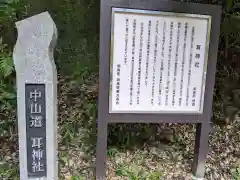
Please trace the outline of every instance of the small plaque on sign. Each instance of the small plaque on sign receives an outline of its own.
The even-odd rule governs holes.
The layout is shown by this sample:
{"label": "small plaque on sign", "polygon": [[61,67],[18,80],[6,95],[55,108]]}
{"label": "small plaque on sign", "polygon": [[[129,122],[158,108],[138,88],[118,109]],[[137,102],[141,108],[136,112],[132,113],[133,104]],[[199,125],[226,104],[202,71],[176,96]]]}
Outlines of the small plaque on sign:
{"label": "small plaque on sign", "polygon": [[28,173],[28,177],[31,178],[36,178],[45,177],[47,176],[46,155],[46,110],[45,85],[43,84],[26,84],[25,86],[26,92],[25,96],[26,100],[26,117],[27,145],[27,155]]}
{"label": "small plaque on sign", "polygon": [[117,8],[112,8],[112,18],[111,61],[110,67],[111,79],[110,85],[109,112],[112,113],[197,113],[199,114],[203,112],[203,107],[207,65],[209,42],[211,22],[211,16],[207,15],[154,11]]}

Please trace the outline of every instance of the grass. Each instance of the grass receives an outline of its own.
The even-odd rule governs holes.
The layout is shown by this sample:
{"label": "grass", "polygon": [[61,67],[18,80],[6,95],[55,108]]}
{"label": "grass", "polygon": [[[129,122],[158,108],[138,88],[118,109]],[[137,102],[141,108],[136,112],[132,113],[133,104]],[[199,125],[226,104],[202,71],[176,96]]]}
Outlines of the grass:
{"label": "grass", "polygon": [[163,175],[159,172],[157,172],[147,173],[150,175],[144,175],[147,174],[143,172],[146,172],[140,168],[139,167],[139,166],[134,165],[136,166],[131,166],[131,168],[129,171],[128,167],[120,167],[116,170],[116,174],[117,176],[126,177],[130,180],[159,180],[162,176]]}
{"label": "grass", "polygon": [[19,178],[19,172],[18,167],[14,166],[10,164],[2,163],[4,164],[0,164],[0,178],[3,180],[18,180]]}
{"label": "grass", "polygon": [[240,167],[236,167],[238,168],[234,169],[232,175],[233,173],[233,180],[240,180]]}

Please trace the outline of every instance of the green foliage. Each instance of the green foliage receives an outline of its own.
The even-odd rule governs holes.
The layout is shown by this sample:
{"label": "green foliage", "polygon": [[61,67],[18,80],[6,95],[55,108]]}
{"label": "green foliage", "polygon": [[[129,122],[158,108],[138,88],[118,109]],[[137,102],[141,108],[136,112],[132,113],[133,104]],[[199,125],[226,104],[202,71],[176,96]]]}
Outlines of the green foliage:
{"label": "green foliage", "polygon": [[20,18],[18,17],[24,17],[25,14],[26,16],[26,7],[23,2],[22,0],[6,0],[0,2],[0,33],[1,31],[0,38],[0,111],[4,111],[9,110],[16,106],[16,100],[15,77],[15,72],[12,57],[12,52],[13,44],[15,44],[16,37],[15,36],[15,27],[14,23]]}
{"label": "green foliage", "polygon": [[229,48],[230,48],[235,51],[240,52],[240,35],[239,37],[240,31],[240,1],[238,0],[226,0],[225,3],[225,5],[223,11],[223,17],[224,15],[223,21],[221,25],[221,34],[224,39],[225,45],[225,58],[228,58],[228,54]]}
{"label": "green foliage", "polygon": [[15,44],[16,37],[15,36],[15,25],[14,23],[21,18],[25,17],[27,14],[27,7],[29,7],[25,5],[23,0],[2,0],[4,1],[0,1],[0,33],[1,33],[0,37],[3,37],[4,41],[9,45],[12,47],[13,44]]}
{"label": "green foliage", "polygon": [[[223,97],[221,97],[223,103],[222,108],[224,119],[224,123],[230,123],[234,120],[236,115],[240,109],[240,87],[239,85],[240,61],[239,57],[240,53],[240,0],[226,0],[224,5],[223,12],[223,20],[221,26],[221,38],[222,36],[221,42],[224,42],[220,46],[224,53],[224,58],[221,59],[219,63],[217,76],[220,75],[221,77],[220,81],[222,81],[220,85],[216,87],[216,91],[223,92],[223,95],[217,94]],[[218,82],[218,76],[217,78],[217,84]]]}
{"label": "green foliage", "polygon": [[[16,97],[15,76],[15,71],[13,63],[12,55],[13,43],[14,45],[16,40],[15,31],[15,27],[14,23],[18,20],[20,16],[26,14],[25,7],[21,0],[6,0],[0,2],[0,119],[0,139],[10,138],[15,133],[14,129],[15,125],[15,121],[12,120],[12,116],[16,107]],[[0,176],[3,175],[1,171]]]}
{"label": "green foliage", "polygon": [[19,180],[18,174],[19,174],[18,170],[14,165],[14,167],[6,163],[2,163],[4,164],[0,164],[0,179],[3,180],[11,180],[9,179],[14,180]]}
{"label": "green foliage", "polygon": [[15,90],[14,73],[14,69],[12,57],[11,58],[12,54],[8,51],[7,46],[7,45],[2,43],[2,39],[0,39],[0,101],[1,107],[0,105],[1,110],[9,110],[14,107],[15,103],[16,95]]}
{"label": "green foliage", "polygon": [[84,180],[84,178],[80,176],[76,176],[72,177],[72,180]]}
{"label": "green foliage", "polygon": [[133,168],[131,167],[130,169],[122,166],[120,167],[116,170],[116,175],[122,177],[126,177],[130,180],[160,180],[161,176],[162,178],[162,173],[160,172],[155,171],[151,173],[144,173],[140,171],[138,167]]}
{"label": "green foliage", "polygon": [[240,180],[240,167],[237,168],[232,172],[233,180]]}
{"label": "green foliage", "polygon": [[162,178],[162,173],[160,172],[154,172],[150,174],[146,179],[147,180],[160,180],[161,176]]}

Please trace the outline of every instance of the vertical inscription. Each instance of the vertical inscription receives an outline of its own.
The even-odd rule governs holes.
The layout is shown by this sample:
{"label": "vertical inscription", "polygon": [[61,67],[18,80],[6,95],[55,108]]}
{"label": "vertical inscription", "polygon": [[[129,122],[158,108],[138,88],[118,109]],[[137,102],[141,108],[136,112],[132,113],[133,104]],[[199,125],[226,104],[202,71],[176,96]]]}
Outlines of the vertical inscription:
{"label": "vertical inscription", "polygon": [[27,144],[27,159],[28,177],[31,178],[46,177],[47,173],[46,160],[46,112],[45,85],[43,84],[26,84],[25,87],[25,92],[26,114],[26,122]]}
{"label": "vertical inscription", "polygon": [[160,73],[159,88],[158,103],[159,106],[161,106],[162,102],[161,103],[162,87],[163,87],[162,84],[163,80],[164,66],[164,60],[165,56],[164,52],[165,48],[166,34],[166,23],[164,20],[163,27],[162,39],[161,52],[161,58]]}
{"label": "vertical inscription", "polygon": [[196,104],[196,94],[197,88],[195,86],[192,91],[192,106],[195,106]]}
{"label": "vertical inscription", "polygon": [[117,64],[117,72],[116,87],[116,105],[119,105],[120,103],[120,82],[121,68],[120,70],[121,66],[120,64]]}
{"label": "vertical inscription", "polygon": [[128,41],[129,37],[128,39],[129,33],[129,20],[130,19],[126,18],[125,27],[125,42],[124,57],[124,63],[127,64],[128,54],[127,52],[128,48]]}
{"label": "vertical inscription", "polygon": [[155,83],[156,75],[155,77],[156,69],[156,63],[157,57],[158,41],[159,25],[159,21],[156,22],[156,25],[155,34],[156,32],[155,37],[154,50],[154,54],[153,69],[152,84],[152,95],[151,102],[152,106],[154,103],[154,99],[155,93],[154,91],[155,87]]}
{"label": "vertical inscription", "polygon": [[177,35],[176,48],[175,60],[174,65],[174,72],[173,87],[173,93],[172,102],[172,106],[175,106],[176,100],[176,84],[177,74],[178,70],[177,72],[178,66],[179,48],[180,32],[181,27],[181,23],[179,21],[178,23]]}
{"label": "vertical inscription", "polygon": [[188,27],[188,23],[185,23],[184,36],[183,51],[183,55],[181,56],[183,56],[182,60],[181,69],[181,73],[180,88],[180,93],[179,102],[179,106],[182,106],[183,90],[183,86],[184,84],[183,85],[184,81],[183,83],[184,76],[184,72],[185,68],[184,70],[185,64],[186,59],[185,61],[186,54],[185,56],[186,50],[186,45],[187,35]]}
{"label": "vertical inscription", "polygon": [[167,75],[167,83],[165,91],[166,95],[165,100],[165,106],[168,106],[169,94],[170,78],[171,67],[172,55],[172,46],[173,30],[173,22],[171,22],[170,25],[170,38],[169,43],[168,58],[168,65],[167,70],[168,68]]}
{"label": "vertical inscription", "polygon": [[199,68],[200,61],[199,63],[200,57],[200,53],[201,45],[197,45],[196,48],[197,51],[195,55],[195,67],[198,68]]}
{"label": "vertical inscription", "polygon": [[[195,68],[197,68],[198,70],[200,63],[200,55],[201,45],[199,44],[197,44],[196,47],[195,62],[195,66],[194,64]],[[192,91],[192,106],[196,106],[196,99],[197,89],[195,86]]]}
{"label": "vertical inscription", "polygon": [[140,102],[140,97],[139,99],[140,94],[141,78],[141,71],[142,61],[143,41],[144,24],[145,23],[141,23],[140,38],[139,53],[139,57],[138,72],[138,76],[137,91],[137,104],[141,103]]}
{"label": "vertical inscription", "polygon": [[147,86],[148,82],[148,74],[149,60],[150,50],[151,32],[152,23],[150,20],[148,23],[148,30],[147,45],[147,53],[146,62],[146,66],[145,81],[145,86]]}
{"label": "vertical inscription", "polygon": [[189,68],[188,72],[188,76],[187,91],[186,102],[186,106],[190,105],[189,104],[189,98],[190,94],[189,96],[190,92],[189,89],[191,81],[192,67],[193,49],[194,40],[195,32],[195,28],[193,25],[191,33],[191,42],[190,55]]}
{"label": "vertical inscription", "polygon": [[133,85],[134,69],[135,54],[136,40],[136,19],[134,19],[133,24],[133,30],[132,45],[132,56],[131,71],[130,86],[130,105],[132,105],[133,101]]}

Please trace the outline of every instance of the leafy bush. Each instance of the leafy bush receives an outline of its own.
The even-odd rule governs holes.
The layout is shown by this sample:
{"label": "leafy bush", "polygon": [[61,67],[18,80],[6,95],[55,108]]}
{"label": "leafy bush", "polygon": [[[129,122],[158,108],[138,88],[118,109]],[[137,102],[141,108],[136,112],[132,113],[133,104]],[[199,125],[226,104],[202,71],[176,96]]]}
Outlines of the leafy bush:
{"label": "leafy bush", "polygon": [[8,0],[0,2],[0,128],[0,139],[9,139],[6,137],[12,137],[15,131],[16,123],[12,116],[16,107],[16,98],[15,75],[15,71],[13,63],[12,54],[13,45],[16,43],[15,23],[20,17],[24,17],[26,14],[26,8],[21,0]]}
{"label": "leafy bush", "polygon": [[232,173],[233,177],[233,180],[240,180],[240,167],[236,168]]}
{"label": "leafy bush", "polygon": [[15,72],[12,57],[12,50],[16,40],[15,31],[15,25],[14,23],[21,17],[25,17],[27,8],[24,4],[22,0],[6,0],[0,2],[0,11],[1,15],[0,18],[0,33],[1,31],[0,38],[0,111],[11,110],[17,104],[15,103],[16,99],[15,76]]}
{"label": "leafy bush", "polygon": [[0,99],[1,107],[0,105],[1,110],[10,110],[15,104],[16,95],[15,91],[14,74],[14,68],[13,63],[12,56],[11,52],[7,50],[7,45],[2,43],[2,37],[0,40]]}
{"label": "leafy bush", "polygon": [[[220,110],[224,117],[225,121],[224,123],[229,123],[234,120],[237,114],[240,110],[240,81],[239,77],[240,73],[240,58],[239,60],[240,52],[240,0],[226,0],[223,7],[223,20],[221,26],[221,34],[219,56],[219,61],[217,69],[216,87],[215,91],[221,93],[216,93],[215,99],[221,99],[222,108]],[[215,103],[216,106],[216,100]]]}
{"label": "leafy bush", "polygon": [[226,0],[225,3],[225,5],[223,11],[223,17],[224,15],[223,21],[221,27],[222,37],[224,38],[225,50],[225,58],[228,58],[229,53],[229,49],[234,52],[240,52],[240,1],[238,0]]}

